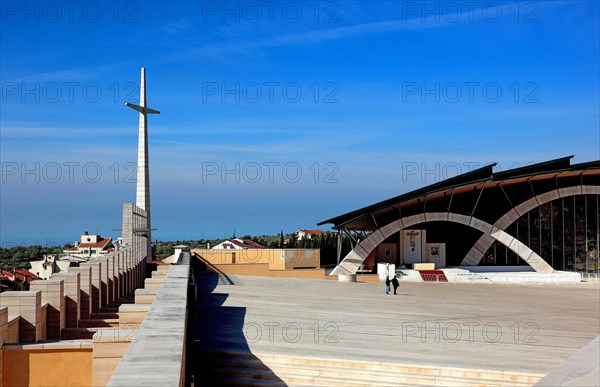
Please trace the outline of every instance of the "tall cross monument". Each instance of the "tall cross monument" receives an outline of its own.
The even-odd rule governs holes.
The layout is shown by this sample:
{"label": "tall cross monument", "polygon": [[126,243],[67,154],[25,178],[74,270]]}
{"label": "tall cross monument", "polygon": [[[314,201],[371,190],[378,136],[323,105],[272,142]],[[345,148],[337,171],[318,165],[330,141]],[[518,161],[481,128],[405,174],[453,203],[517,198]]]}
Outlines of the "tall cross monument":
{"label": "tall cross monument", "polygon": [[138,105],[126,103],[127,106],[139,112],[138,154],[137,175],[136,200],[136,206],[146,211],[147,217],[146,225],[140,231],[147,236],[148,246],[147,254],[151,254],[151,229],[150,206],[149,174],[148,153],[148,135],[147,114],[160,114],[160,112],[146,107],[145,67],[141,69],[140,94],[140,100]]}

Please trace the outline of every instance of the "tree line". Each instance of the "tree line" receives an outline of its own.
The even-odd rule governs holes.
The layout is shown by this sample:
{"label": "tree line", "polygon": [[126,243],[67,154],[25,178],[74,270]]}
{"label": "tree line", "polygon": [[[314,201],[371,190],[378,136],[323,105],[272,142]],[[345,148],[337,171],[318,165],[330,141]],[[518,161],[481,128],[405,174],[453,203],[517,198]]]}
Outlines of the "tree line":
{"label": "tree line", "polygon": [[[295,233],[285,233],[283,231],[276,235],[253,236],[246,234],[239,239],[250,239],[267,248],[297,248],[320,249],[321,265],[331,265],[337,263],[337,233],[328,233],[298,240]],[[63,246],[43,246],[39,245],[23,246],[14,246],[7,248],[0,248],[0,267],[6,270],[31,268],[29,262],[42,259],[44,255],[54,255],[59,256],[66,249],[71,248],[71,243]],[[155,254],[158,259],[163,259],[173,254],[175,245],[186,245],[192,248],[205,248],[212,247],[223,241],[223,239],[201,239],[195,240],[155,241]],[[342,239],[341,259],[353,248],[350,238],[344,235]],[[232,238],[237,237],[233,233]]]}
{"label": "tree line", "polygon": [[29,262],[42,259],[44,255],[54,255],[58,256],[64,252],[62,251],[73,246],[69,244],[65,244],[64,246],[43,246],[39,245],[23,246],[15,246],[8,248],[0,248],[0,267],[6,270],[19,269],[29,269],[30,265]]}
{"label": "tree line", "polygon": [[[284,233],[283,231],[276,235],[270,235],[254,236],[247,234],[238,238],[243,239],[249,239],[267,248],[295,248],[320,249],[321,266],[332,265],[337,263],[337,248],[338,234],[331,232],[324,234],[298,240],[296,233]],[[173,254],[175,246],[182,244],[194,248],[210,248],[224,241],[224,239],[202,239],[198,240],[156,241],[156,256],[159,260],[165,258]],[[351,239],[343,234],[342,239],[341,259],[352,249]],[[230,239],[236,238],[235,232]]]}

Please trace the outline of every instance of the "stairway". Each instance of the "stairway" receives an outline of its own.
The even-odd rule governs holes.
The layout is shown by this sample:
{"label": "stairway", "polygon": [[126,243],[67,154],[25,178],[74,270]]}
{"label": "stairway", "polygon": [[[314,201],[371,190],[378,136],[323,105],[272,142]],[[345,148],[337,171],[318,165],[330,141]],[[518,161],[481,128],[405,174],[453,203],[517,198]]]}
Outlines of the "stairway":
{"label": "stairway", "polygon": [[134,304],[134,295],[127,295],[100,308],[99,312],[92,312],[89,319],[79,319],[77,328],[64,328],[61,333],[61,340],[92,340],[94,335],[98,330],[100,328],[113,328],[117,329],[119,326],[119,317],[118,312],[120,304]]}
{"label": "stairway", "polygon": [[230,352],[206,351],[201,358],[203,371],[201,380],[195,380],[195,385],[266,386],[347,386],[353,387],[364,386],[473,386],[531,386],[545,375],[491,370],[480,370],[362,361],[336,359],[312,358],[272,354],[264,355],[245,352]]}

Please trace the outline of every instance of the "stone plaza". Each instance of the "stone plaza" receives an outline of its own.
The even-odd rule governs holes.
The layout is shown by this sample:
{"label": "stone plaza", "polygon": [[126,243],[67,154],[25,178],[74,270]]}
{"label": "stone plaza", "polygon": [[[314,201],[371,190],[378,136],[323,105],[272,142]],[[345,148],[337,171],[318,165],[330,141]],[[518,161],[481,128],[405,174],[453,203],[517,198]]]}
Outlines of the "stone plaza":
{"label": "stone plaza", "polygon": [[[576,285],[518,285],[423,283],[402,283],[397,296],[386,295],[382,282],[341,283],[325,280],[229,276],[230,281],[219,280],[216,275],[200,275],[198,300],[194,305],[188,329],[188,356],[205,359],[205,353],[238,354],[238,358],[250,354],[260,360],[279,378],[289,384],[316,384],[336,382],[340,385],[354,385],[359,377],[351,372],[356,369],[400,365],[417,369],[414,373],[404,372],[388,375],[397,384],[441,385],[464,385],[470,383],[481,385],[531,385],[558,367],[597,336],[600,329],[600,295],[598,283],[584,283]],[[311,363],[300,359],[321,359],[322,371],[328,361],[341,363],[329,368],[332,373],[315,374],[299,365]],[[203,375],[219,376],[220,368],[233,368],[225,374],[235,382],[235,363],[220,362],[211,370],[202,367]],[[363,378],[361,386],[378,379],[373,376]],[[188,368],[199,370],[200,361],[188,364]],[[386,371],[378,370],[373,373],[385,377]],[[239,383],[249,376],[241,373]],[[468,379],[477,374],[477,379]]]}

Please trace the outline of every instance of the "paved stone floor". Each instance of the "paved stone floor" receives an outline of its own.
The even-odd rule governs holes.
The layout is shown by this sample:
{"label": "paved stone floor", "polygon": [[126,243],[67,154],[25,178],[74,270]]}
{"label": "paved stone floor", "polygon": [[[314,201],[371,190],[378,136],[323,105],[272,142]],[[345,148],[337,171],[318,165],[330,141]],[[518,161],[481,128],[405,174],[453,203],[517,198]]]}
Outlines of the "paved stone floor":
{"label": "paved stone floor", "polygon": [[197,276],[199,284],[198,300],[190,311],[196,317],[189,320],[188,338],[192,346],[198,349],[226,349],[249,350],[255,353],[278,353],[290,355],[328,357],[339,359],[373,360],[415,364],[546,373],[555,368],[600,334],[600,289],[598,284],[562,285],[510,285],[431,283],[402,283],[397,296],[385,294],[384,284],[375,282],[345,283],[329,280],[295,279],[241,276],[230,276],[232,284],[209,273]]}

